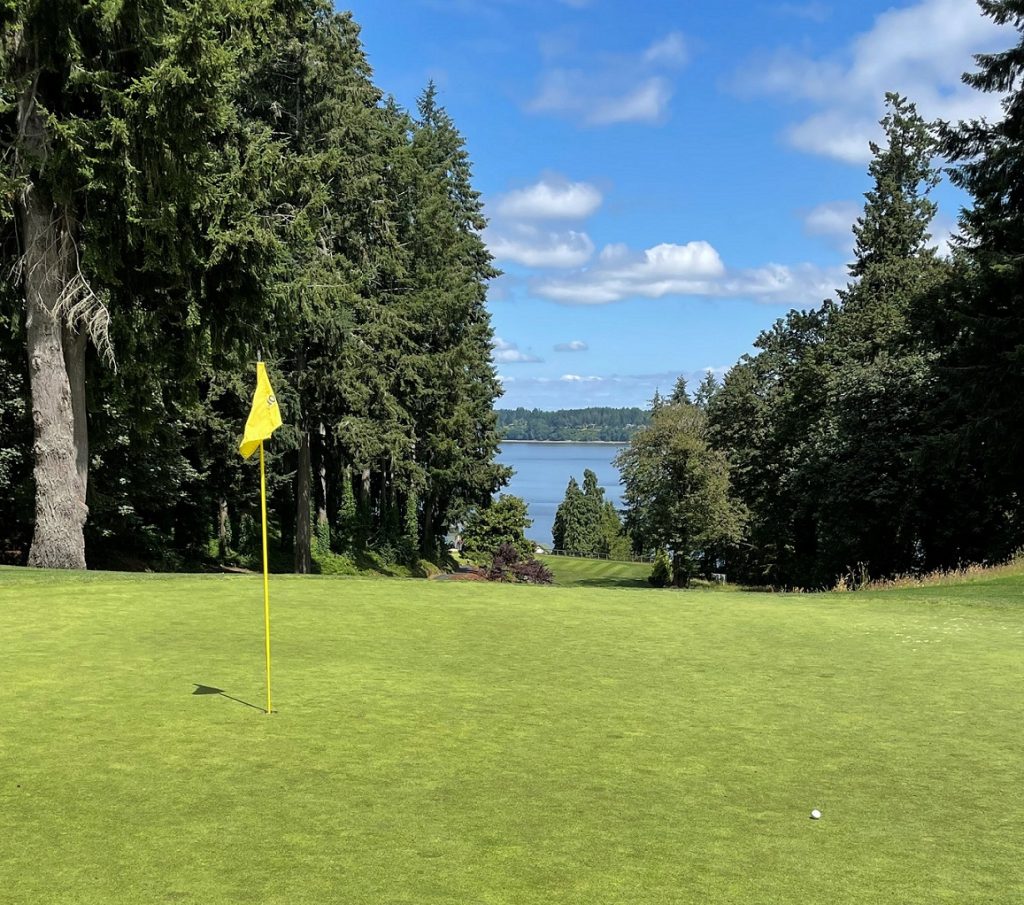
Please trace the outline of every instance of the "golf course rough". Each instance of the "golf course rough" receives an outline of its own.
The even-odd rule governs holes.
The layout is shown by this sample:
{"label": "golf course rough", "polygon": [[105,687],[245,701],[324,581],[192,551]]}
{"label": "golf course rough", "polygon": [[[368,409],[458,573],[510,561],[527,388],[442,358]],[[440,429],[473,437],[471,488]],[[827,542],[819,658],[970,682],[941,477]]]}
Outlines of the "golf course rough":
{"label": "golf course rough", "polygon": [[579,903],[1024,903],[1024,738],[1024,577],[1012,573],[947,587],[848,595],[789,595],[587,587],[542,588],[312,577],[272,579],[275,715],[264,715],[262,590],[258,576],[137,576],[0,570],[0,900],[6,905],[148,903],[331,903]]}

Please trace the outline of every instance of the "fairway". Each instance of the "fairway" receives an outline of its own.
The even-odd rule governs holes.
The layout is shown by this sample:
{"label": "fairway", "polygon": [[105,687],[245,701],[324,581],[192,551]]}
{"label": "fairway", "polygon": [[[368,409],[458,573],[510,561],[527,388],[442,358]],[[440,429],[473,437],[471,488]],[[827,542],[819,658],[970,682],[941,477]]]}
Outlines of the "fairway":
{"label": "fairway", "polygon": [[[255,576],[134,576],[0,571],[0,899],[7,905],[122,903],[348,903],[544,903],[1012,903],[1024,901],[1022,751],[1024,708],[1024,578],[1007,574],[953,586],[857,595],[781,595],[498,586],[389,580],[277,577],[272,580],[275,715],[259,710],[264,696],[261,579]],[[223,694],[193,694],[198,685],[222,689]]]}
{"label": "fairway", "polygon": [[653,567],[650,563],[592,559],[566,556],[542,555],[537,557],[541,561],[553,572],[555,585],[562,587],[580,587],[633,588],[650,589],[648,578]]}

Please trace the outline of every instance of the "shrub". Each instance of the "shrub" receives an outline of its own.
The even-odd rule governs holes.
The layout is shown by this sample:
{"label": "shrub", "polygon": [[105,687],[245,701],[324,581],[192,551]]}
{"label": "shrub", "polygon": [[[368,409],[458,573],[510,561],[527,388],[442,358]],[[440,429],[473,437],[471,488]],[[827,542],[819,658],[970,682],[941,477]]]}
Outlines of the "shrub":
{"label": "shrub", "polygon": [[669,558],[665,550],[659,549],[656,554],[653,565],[652,571],[648,579],[649,583],[653,586],[659,588],[663,588],[667,586],[671,583],[671,571]]}
{"label": "shrub", "polygon": [[531,556],[522,557],[519,550],[511,544],[502,544],[494,554],[491,565],[486,578],[491,581],[518,582],[541,584],[551,584],[554,576],[546,566]]}

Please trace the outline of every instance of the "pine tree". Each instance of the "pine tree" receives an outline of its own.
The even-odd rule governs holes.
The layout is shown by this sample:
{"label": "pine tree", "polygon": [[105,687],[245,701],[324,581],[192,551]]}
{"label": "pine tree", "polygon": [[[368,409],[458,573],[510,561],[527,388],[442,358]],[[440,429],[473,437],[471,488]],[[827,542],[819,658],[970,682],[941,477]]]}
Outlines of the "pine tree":
{"label": "pine tree", "polygon": [[113,361],[113,337],[133,333],[135,314],[193,327],[204,319],[190,291],[205,240],[204,223],[215,182],[223,175],[221,151],[235,121],[232,95],[240,59],[260,14],[224,0],[169,11],[164,0],[148,0],[128,5],[13,0],[0,11],[3,38],[0,56],[3,110],[0,125],[7,153],[3,173],[6,215],[16,222],[21,245],[8,244],[8,263],[16,265],[25,301],[26,344],[36,367],[31,371],[30,398],[37,434],[35,467],[36,509],[30,564],[68,568],[84,568],[89,452],[86,406],[87,340],[109,361]]}
{"label": "pine tree", "polygon": [[586,517],[586,499],[573,475],[569,480],[563,500],[556,511],[552,532],[554,549],[574,553],[591,552],[584,548],[587,534],[585,521]]}
{"label": "pine tree", "polygon": [[[953,523],[946,533],[946,556],[974,559],[1007,553],[1024,541],[1024,478],[1018,465],[1024,453],[1024,429],[1020,417],[1020,401],[1024,393],[1024,201],[1019,190],[1024,178],[1024,6],[1017,0],[981,0],[981,10],[995,22],[1017,29],[1017,43],[1003,51],[976,55],[977,69],[963,76],[966,83],[979,91],[1004,93],[1002,117],[996,121],[977,120],[942,126],[942,151],[954,165],[950,179],[972,197],[969,205],[961,212],[954,287],[946,310],[936,311],[935,330],[946,346],[941,373],[949,404],[942,414],[944,425],[957,425],[953,430],[937,431],[933,464],[955,497],[948,510]],[[965,495],[953,484],[957,475]]]}
{"label": "pine tree", "polygon": [[815,489],[819,581],[826,583],[845,570],[860,565],[876,576],[914,569],[922,549],[920,452],[923,444],[923,414],[930,407],[931,351],[914,322],[946,278],[946,267],[930,244],[929,228],[936,209],[928,194],[940,179],[932,161],[935,140],[913,105],[895,93],[886,96],[888,112],[881,122],[887,140],[884,147],[872,143],[873,160],[868,170],[873,182],[863,213],[854,226],[855,254],[850,285],[840,295],[843,306],[829,318],[826,341],[825,397],[817,424],[808,426],[817,448],[803,471],[802,483]]}

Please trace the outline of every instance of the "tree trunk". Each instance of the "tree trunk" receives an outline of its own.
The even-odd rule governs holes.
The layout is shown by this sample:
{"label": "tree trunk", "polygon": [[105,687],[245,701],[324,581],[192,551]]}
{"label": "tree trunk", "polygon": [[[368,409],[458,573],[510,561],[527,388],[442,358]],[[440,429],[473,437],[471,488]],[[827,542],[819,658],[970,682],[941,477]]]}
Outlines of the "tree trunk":
{"label": "tree trunk", "polygon": [[314,468],[314,503],[317,539],[330,545],[330,530],[328,508],[328,486],[327,453],[325,440],[326,434],[326,426],[321,422],[314,438],[312,454],[312,460]]}
{"label": "tree trunk", "polygon": [[230,525],[229,508],[226,499],[221,498],[219,502],[218,513],[218,556],[221,561],[225,560],[228,554],[230,533]]}
{"label": "tree trunk", "polygon": [[86,355],[87,337],[84,327],[76,332],[64,326],[62,330],[63,355],[70,385],[73,421],[73,433],[75,448],[76,464],[82,488],[83,498],[87,499],[89,456],[89,441],[86,399]]}
{"label": "tree trunk", "polygon": [[311,545],[311,503],[310,496],[312,471],[311,473],[310,439],[308,430],[302,430],[300,434],[300,443],[298,453],[298,462],[296,474],[296,518],[294,552],[294,571],[299,574],[309,574],[312,570]]}
{"label": "tree trunk", "polygon": [[[34,436],[35,526],[28,562],[30,566],[85,569],[83,528],[87,515],[84,486],[79,473],[75,443],[74,403],[64,353],[59,303],[75,269],[74,238],[69,232],[73,221],[65,212],[54,207],[31,178],[16,200],[16,216],[24,250],[20,265],[25,299],[27,351]],[[23,138],[26,155],[37,167],[44,167],[49,150],[45,124],[36,99],[37,79],[33,80],[17,100],[17,127]],[[20,40],[14,50],[15,57],[26,67],[33,67],[30,44]]]}
{"label": "tree trunk", "polygon": [[[81,570],[86,567],[83,530],[88,512],[76,445],[73,392],[66,363],[61,324],[57,315],[58,301],[72,271],[71,237],[66,234],[67,221],[40,198],[37,188],[30,185],[19,200],[18,213],[25,250],[22,264],[26,302],[26,333],[34,439],[35,517],[34,533],[28,561],[30,566]],[[28,119],[38,120],[37,112]],[[87,465],[87,446],[83,463]]]}

